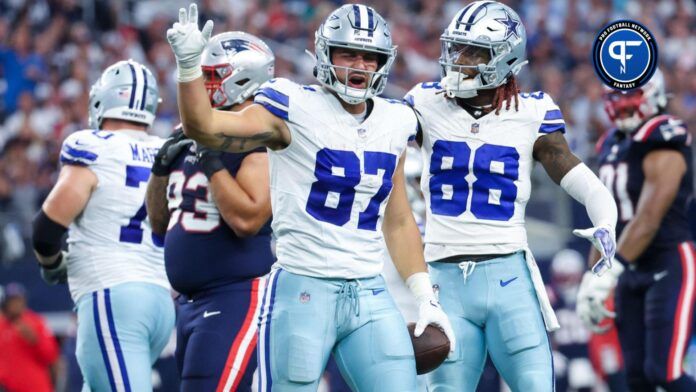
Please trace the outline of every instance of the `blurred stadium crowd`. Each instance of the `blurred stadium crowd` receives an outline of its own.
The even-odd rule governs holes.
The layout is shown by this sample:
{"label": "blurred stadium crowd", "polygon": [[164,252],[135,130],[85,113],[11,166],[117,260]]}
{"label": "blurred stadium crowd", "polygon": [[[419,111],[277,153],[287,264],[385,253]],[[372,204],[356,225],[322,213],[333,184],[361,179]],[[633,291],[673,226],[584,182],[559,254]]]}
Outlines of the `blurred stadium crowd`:
{"label": "blurred stadium crowd", "polygon": [[[87,127],[87,107],[89,88],[105,67],[119,60],[131,58],[147,65],[158,78],[162,100],[152,132],[165,137],[178,122],[174,57],[164,35],[180,6],[188,5],[189,0],[0,0],[0,261],[4,264],[29,260],[27,242],[31,220],[56,179],[60,144],[70,133]],[[667,79],[667,90],[672,94],[668,111],[684,119],[690,129],[696,129],[696,3],[691,0],[611,0],[511,0],[503,1],[518,11],[527,28],[529,64],[518,78],[524,91],[543,90],[552,96],[564,112],[571,149],[583,159],[592,162],[594,143],[609,124],[603,109],[601,85],[593,70],[590,54],[595,34],[610,20],[628,18],[640,21],[657,37],[661,67]],[[276,54],[276,75],[312,84],[312,58],[304,52],[313,48],[314,32],[320,23],[341,1],[318,0],[198,0],[202,20],[215,20],[214,33],[231,30],[243,30],[263,38]],[[363,2],[374,7],[389,21],[399,53],[385,94],[400,99],[415,83],[439,79],[440,34],[451,17],[466,2],[439,0],[368,0]]]}

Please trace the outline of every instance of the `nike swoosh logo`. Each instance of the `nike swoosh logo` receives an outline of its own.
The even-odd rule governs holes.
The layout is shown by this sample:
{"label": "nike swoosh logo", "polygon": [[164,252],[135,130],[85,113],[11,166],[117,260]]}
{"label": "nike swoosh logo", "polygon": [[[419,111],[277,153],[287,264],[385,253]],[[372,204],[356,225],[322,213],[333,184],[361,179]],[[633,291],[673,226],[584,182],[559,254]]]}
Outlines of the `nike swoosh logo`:
{"label": "nike swoosh logo", "polygon": [[75,145],[86,145],[86,143],[81,143],[79,139],[78,139],[74,141]]}
{"label": "nike swoosh logo", "polygon": [[377,295],[386,290],[382,288],[383,289],[372,289],[372,291],[373,295]]}
{"label": "nike swoosh logo", "polygon": [[506,286],[518,278],[517,276],[506,281],[500,280],[500,282],[499,282],[501,287],[505,287]]}
{"label": "nike swoosh logo", "polygon": [[668,271],[666,270],[663,271],[658,273],[655,273],[653,276],[655,281],[659,281],[660,280],[666,276],[668,275]]}
{"label": "nike swoosh logo", "polygon": [[213,311],[211,312],[205,311],[203,315],[204,318],[206,318],[220,314],[221,314],[221,311]]}

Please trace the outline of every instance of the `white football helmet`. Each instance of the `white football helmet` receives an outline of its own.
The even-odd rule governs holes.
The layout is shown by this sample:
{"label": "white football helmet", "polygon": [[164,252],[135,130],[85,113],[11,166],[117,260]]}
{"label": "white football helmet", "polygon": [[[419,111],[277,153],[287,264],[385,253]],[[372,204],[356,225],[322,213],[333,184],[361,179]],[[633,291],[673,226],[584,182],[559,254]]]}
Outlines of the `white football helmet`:
{"label": "white football helmet", "polygon": [[[387,23],[373,8],[357,4],[347,4],[335,10],[318,29],[315,34],[315,58],[316,62],[315,75],[321,84],[337,93],[340,98],[351,104],[357,104],[381,93],[386,86],[388,75],[396,56],[396,47],[392,43],[391,34]],[[337,67],[331,63],[331,50],[338,47],[371,52],[378,54],[378,67],[375,72],[371,72],[345,67],[347,71],[352,71],[366,73],[369,77],[366,89],[351,88],[348,84],[348,72],[344,80],[339,80],[335,71]]]}
{"label": "white football helmet", "polygon": [[[526,31],[517,13],[509,7],[501,3],[493,1],[476,1],[466,6],[456,14],[440,38],[442,48],[440,60],[442,79],[441,84],[449,97],[469,98],[477,95],[477,90],[497,88],[507,82],[509,77],[517,74],[526,63]],[[460,65],[461,58],[477,54],[483,53],[481,64]],[[470,71],[475,71],[476,75],[472,77]]]}
{"label": "white football helmet", "polygon": [[92,85],[89,96],[89,126],[94,129],[99,129],[104,118],[126,120],[151,126],[154,121],[157,108],[160,101],[157,82],[151,71],[143,65],[132,60],[118,62],[108,67],[96,82]]}
{"label": "white football helmet", "polygon": [[558,290],[563,299],[567,303],[575,303],[578,290],[583,274],[587,269],[585,260],[580,253],[572,249],[562,249],[553,258],[551,264],[551,280]]}
{"label": "white football helmet", "polygon": [[620,131],[628,132],[632,132],[638,129],[641,124],[650,118],[660,113],[667,105],[667,97],[663,73],[658,68],[648,82],[641,87],[631,90],[625,91],[613,89],[607,86],[604,87],[604,106],[607,114],[611,120]]}
{"label": "white football helmet", "polygon": [[271,79],[274,74],[274,56],[270,48],[260,39],[250,34],[242,32],[227,32],[212,36],[202,56],[202,69],[211,104],[215,108],[225,108],[245,101],[265,82]]}

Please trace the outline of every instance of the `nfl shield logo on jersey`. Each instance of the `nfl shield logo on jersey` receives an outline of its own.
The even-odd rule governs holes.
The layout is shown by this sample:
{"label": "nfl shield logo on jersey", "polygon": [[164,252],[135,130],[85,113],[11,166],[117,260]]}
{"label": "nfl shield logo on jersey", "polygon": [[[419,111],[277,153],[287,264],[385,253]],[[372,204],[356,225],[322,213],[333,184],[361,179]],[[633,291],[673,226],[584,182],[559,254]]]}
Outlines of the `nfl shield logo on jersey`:
{"label": "nfl shield logo on jersey", "polygon": [[299,299],[301,303],[307,303],[310,301],[311,297],[311,295],[307,292],[302,292],[300,295]]}
{"label": "nfl shield logo on jersey", "polygon": [[476,134],[479,132],[479,123],[472,123],[471,128],[471,133]]}

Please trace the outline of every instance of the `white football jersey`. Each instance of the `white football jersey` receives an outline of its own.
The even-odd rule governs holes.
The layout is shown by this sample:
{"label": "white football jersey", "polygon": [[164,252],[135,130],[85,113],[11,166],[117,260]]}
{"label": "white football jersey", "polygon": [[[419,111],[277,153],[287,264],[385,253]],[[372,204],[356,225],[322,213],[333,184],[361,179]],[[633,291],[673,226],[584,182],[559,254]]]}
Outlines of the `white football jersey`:
{"label": "white football jersey", "polygon": [[368,117],[361,123],[343,109],[338,98],[320,86],[302,86],[285,79],[275,79],[263,84],[254,100],[285,121],[291,133],[291,144],[282,150],[269,152],[271,191],[273,218],[272,226],[276,237],[277,266],[294,273],[309,276],[352,279],[375,276],[381,273],[383,261],[388,257],[381,229],[382,218],[392,187],[392,176],[409,139],[415,137],[417,120],[412,109],[399,101],[373,98],[374,106]]}
{"label": "white football jersey", "polygon": [[425,258],[429,262],[456,255],[510,253],[527,248],[525,224],[525,208],[531,193],[530,177],[533,166],[533,147],[536,139],[553,131],[564,131],[564,123],[559,107],[543,92],[519,94],[519,111],[514,111],[514,102],[510,110],[501,110],[499,116],[493,112],[476,119],[444,94],[439,83],[420,83],[405,97],[418,113],[423,134],[422,149],[424,160],[421,186],[426,202]]}
{"label": "white football jersey", "polygon": [[164,268],[162,241],[152,234],[144,203],[147,183],[154,158],[164,140],[141,131],[121,130],[116,132],[83,130],[72,134],[63,142],[60,159],[62,164],[86,166],[96,174],[98,183],[83,211],[69,227],[68,281],[72,297],[75,302],[84,294],[127,282],[147,282],[170,288]]}

